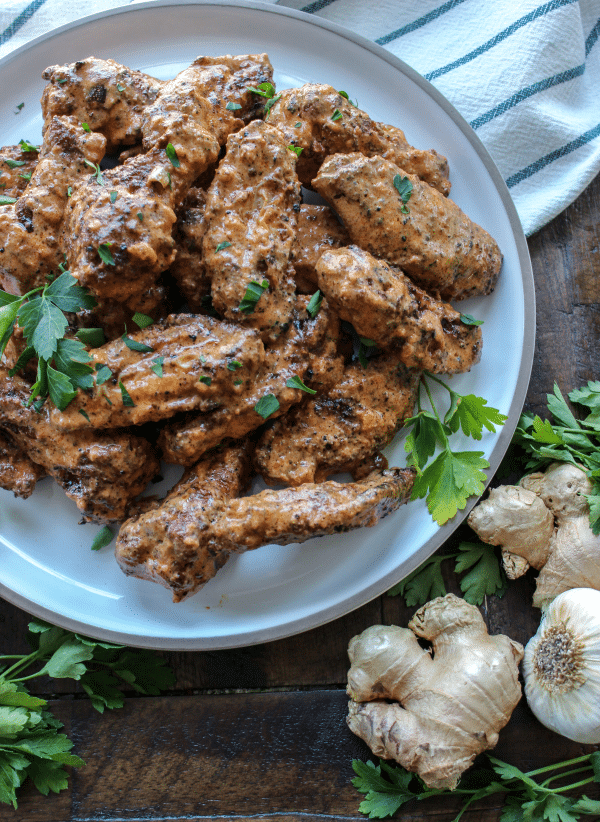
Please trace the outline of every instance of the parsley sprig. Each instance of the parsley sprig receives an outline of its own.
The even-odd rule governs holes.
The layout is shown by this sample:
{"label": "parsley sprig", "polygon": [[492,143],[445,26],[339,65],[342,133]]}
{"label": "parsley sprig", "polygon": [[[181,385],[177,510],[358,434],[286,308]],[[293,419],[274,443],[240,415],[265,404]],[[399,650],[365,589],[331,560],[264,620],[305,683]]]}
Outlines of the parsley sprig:
{"label": "parsley sprig", "polygon": [[94,299],[67,270],[45,286],[34,289],[23,296],[15,296],[0,290],[0,355],[1,357],[17,323],[22,327],[26,346],[16,365],[10,372],[11,376],[18,372],[34,357],[38,358],[36,381],[32,387],[28,404],[34,402],[34,408],[39,411],[48,395],[57,408],[63,411],[76,395],[78,388],[89,388],[93,386],[91,358],[81,340],[63,338],[69,324],[65,313],[93,308],[96,304]]}
{"label": "parsley sprig", "polygon": [[447,592],[442,573],[442,563],[455,559],[454,572],[459,575],[464,574],[459,582],[463,597],[467,602],[480,606],[484,601],[486,596],[493,595],[500,597],[505,593],[507,581],[496,551],[490,544],[460,542],[457,552],[449,554],[435,554],[388,591],[389,596],[401,595],[409,607],[422,605],[434,598],[446,596]]}
{"label": "parsley sprig", "polygon": [[[464,797],[464,804],[452,822],[458,822],[470,805],[488,796],[500,793],[505,794],[505,802],[501,818],[503,822],[543,822],[549,820],[556,822],[577,822],[581,816],[598,816],[600,812],[600,801],[583,796],[577,798],[564,795],[583,786],[600,782],[600,751],[527,772],[488,755],[491,768],[482,767],[471,770],[463,777],[455,790],[427,788],[420,778],[397,765],[380,760],[378,766],[370,761],[353,760],[352,765],[357,776],[351,782],[366,797],[359,805],[359,811],[372,819],[381,819],[392,816],[405,804],[413,800],[421,801],[435,797]],[[575,780],[565,785],[565,779]],[[551,787],[559,779],[559,786]],[[535,778],[543,777],[543,782]]]}
{"label": "parsley sprig", "polygon": [[527,473],[545,468],[553,461],[570,463],[584,468],[593,485],[592,493],[587,498],[590,509],[590,525],[594,534],[600,534],[600,381],[589,381],[587,385],[569,392],[568,399],[590,411],[582,420],[577,419],[556,383],[553,393],[547,395],[547,408],[554,422],[526,412],[522,415],[512,441],[523,449],[528,458],[525,467]]}
{"label": "parsley sprig", "polygon": [[[461,395],[430,373],[419,382],[418,413],[404,422],[410,429],[405,444],[408,464],[416,468],[417,474],[410,499],[427,498],[427,507],[432,517],[441,526],[465,507],[469,496],[483,494],[486,478],[484,471],[489,465],[482,451],[454,451],[449,438],[460,430],[466,435],[480,441],[484,428],[495,433],[495,426],[503,424],[507,418],[496,409],[487,405],[487,400],[472,394]],[[428,383],[429,378],[446,389],[450,398],[450,405],[443,420],[439,417]],[[426,392],[432,410],[424,410],[421,405],[420,388]],[[439,445],[441,450],[430,463]]]}
{"label": "parsley sprig", "polygon": [[46,700],[29,694],[25,683],[34,678],[45,675],[55,678],[78,680],[97,711],[122,707],[124,703],[122,684],[138,693],[155,695],[174,683],[174,676],[162,658],[150,651],[128,649],[121,646],[88,638],[34,619],[29,625],[30,654],[0,656],[0,802],[17,807],[17,790],[28,777],[42,794],[57,793],[67,787],[67,776],[64,765],[79,767],[85,764],[81,758],[70,753],[74,743],[64,734],[58,732],[62,725],[46,708]]}

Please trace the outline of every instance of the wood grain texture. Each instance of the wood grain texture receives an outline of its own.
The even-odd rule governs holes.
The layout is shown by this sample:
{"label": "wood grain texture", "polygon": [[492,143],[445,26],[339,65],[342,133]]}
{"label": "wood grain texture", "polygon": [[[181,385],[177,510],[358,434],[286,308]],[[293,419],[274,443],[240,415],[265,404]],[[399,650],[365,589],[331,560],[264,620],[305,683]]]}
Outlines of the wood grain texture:
{"label": "wood grain texture", "polygon": [[[361,798],[352,786],[351,758],[367,758],[367,749],[345,726],[346,698],[343,691],[348,665],[346,649],[349,639],[373,623],[405,624],[415,611],[399,598],[383,596],[335,621],[301,635],[248,648],[210,652],[166,654],[178,677],[171,696],[126,699],[126,708],[99,716],[81,696],[79,687],[71,681],[33,681],[35,692],[58,697],[50,704],[75,742],[75,751],[87,761],[87,767],[74,773],[69,791],[43,798],[25,784],[18,812],[0,805],[0,818],[17,822],[139,822],[220,820],[284,822],[341,822],[365,819],[357,810]],[[525,407],[544,415],[547,395],[556,380],[564,393],[600,375],[597,353],[600,341],[600,177],[572,206],[529,240],[536,285],[538,334],[533,371]],[[541,728],[522,701],[501,735],[495,754],[527,770],[579,754],[584,748]],[[530,606],[535,579],[532,572],[509,586],[504,598],[489,597],[482,609],[491,633],[505,633],[524,644],[535,631],[541,614]],[[8,603],[0,602],[0,653],[25,652],[27,615]],[[397,817],[404,822],[451,822],[459,804],[441,801],[405,807]],[[501,802],[494,798],[463,815],[464,822],[499,822]],[[460,540],[474,539],[471,530],[464,524],[443,547],[443,553],[452,553]],[[460,593],[449,562],[443,569],[448,590]],[[285,692],[208,694],[207,692],[274,689]]]}

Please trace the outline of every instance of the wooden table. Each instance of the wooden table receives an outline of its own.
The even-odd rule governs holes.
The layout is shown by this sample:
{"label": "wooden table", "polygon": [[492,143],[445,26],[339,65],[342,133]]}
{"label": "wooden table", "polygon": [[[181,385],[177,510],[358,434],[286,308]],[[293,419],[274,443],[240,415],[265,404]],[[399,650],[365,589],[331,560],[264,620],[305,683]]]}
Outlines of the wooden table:
{"label": "wooden table", "polygon": [[[69,790],[46,798],[24,784],[17,812],[0,805],[0,819],[34,822],[161,820],[195,822],[206,819],[265,820],[272,822],[316,822],[366,819],[357,809],[362,796],[351,785],[353,757],[367,759],[368,749],[345,727],[347,654],[348,639],[374,623],[406,624],[413,611],[398,598],[383,596],[334,622],[292,638],[238,650],[165,654],[178,677],[172,692],[159,697],[127,698],[125,708],[99,715],[69,679],[60,692],[49,692],[50,682],[42,683],[36,691],[50,698],[50,708],[63,722],[86,766],[73,774]],[[600,177],[569,208],[529,241],[537,290],[537,347],[526,407],[543,415],[546,396],[556,380],[564,393],[599,376],[600,313],[598,281],[600,277]],[[551,733],[537,723],[522,700],[500,737],[496,755],[528,770],[591,750]],[[540,613],[529,606],[535,581],[531,574],[511,584],[503,599],[489,598],[483,612],[491,633],[505,633],[524,644],[536,630]],[[0,653],[24,653],[28,616],[8,603],[0,602]],[[405,806],[398,819],[451,822],[459,803],[439,801]],[[464,822],[492,822],[500,818],[501,799],[494,797],[463,815]],[[447,552],[461,539],[474,538],[469,528],[463,525],[444,548]],[[447,589],[460,594],[451,572],[447,572]]]}

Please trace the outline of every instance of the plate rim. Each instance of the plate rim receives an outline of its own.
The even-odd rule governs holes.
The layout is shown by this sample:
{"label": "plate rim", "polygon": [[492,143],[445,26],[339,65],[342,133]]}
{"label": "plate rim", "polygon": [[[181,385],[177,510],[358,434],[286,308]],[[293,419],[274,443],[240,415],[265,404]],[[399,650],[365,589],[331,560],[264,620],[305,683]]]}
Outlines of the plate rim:
{"label": "plate rim", "polygon": [[[454,106],[440,91],[408,64],[373,41],[334,22],[297,10],[252,0],[150,0],[146,2],[119,6],[79,18],[52,29],[13,50],[0,59],[0,70],[27,51],[56,36],[104,18],[156,8],[183,6],[210,7],[232,7],[247,11],[252,9],[296,19],[326,30],[367,50],[407,77],[426,93],[451,119],[464,135],[481,160],[495,187],[507,215],[518,258],[523,288],[523,344],[518,375],[506,421],[489,456],[490,467],[486,471],[485,492],[509,446],[524,404],[533,366],[536,330],[535,285],[527,241],[513,200],[496,164],[476,133]],[[211,637],[173,637],[132,634],[91,625],[56,612],[13,590],[0,581],[0,597],[34,616],[71,631],[98,639],[144,648],[172,651],[219,650],[252,646],[290,637],[316,628],[343,617],[378,597],[399,581],[391,571],[369,587],[342,601],[308,616],[303,616],[280,625],[257,629],[242,635],[218,635]],[[404,564],[405,572],[401,580],[434,553],[466,519],[479,498],[475,497],[449,522],[442,526]]]}

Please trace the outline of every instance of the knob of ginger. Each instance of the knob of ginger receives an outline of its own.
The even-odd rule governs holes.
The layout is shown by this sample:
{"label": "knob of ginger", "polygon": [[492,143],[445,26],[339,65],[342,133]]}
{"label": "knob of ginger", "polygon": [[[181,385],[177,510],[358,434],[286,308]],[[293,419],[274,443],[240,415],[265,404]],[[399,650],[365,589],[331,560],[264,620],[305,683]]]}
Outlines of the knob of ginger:
{"label": "knob of ginger", "polygon": [[[523,646],[503,635],[490,636],[478,608],[451,594],[431,601],[418,610],[406,629],[395,626],[372,626],[350,641],[348,650],[351,666],[348,675],[349,714],[347,720],[350,729],[364,741],[378,757],[395,760],[409,771],[417,773],[428,787],[454,789],[463,773],[479,753],[496,745],[499,731],[508,721],[521,696],[521,687],[518,680],[518,665],[523,655]],[[428,640],[432,648],[423,649],[417,638]]]}

